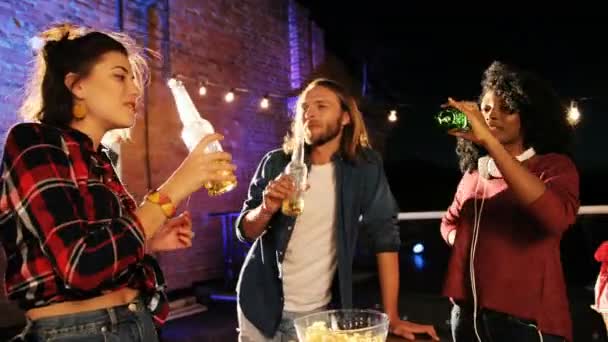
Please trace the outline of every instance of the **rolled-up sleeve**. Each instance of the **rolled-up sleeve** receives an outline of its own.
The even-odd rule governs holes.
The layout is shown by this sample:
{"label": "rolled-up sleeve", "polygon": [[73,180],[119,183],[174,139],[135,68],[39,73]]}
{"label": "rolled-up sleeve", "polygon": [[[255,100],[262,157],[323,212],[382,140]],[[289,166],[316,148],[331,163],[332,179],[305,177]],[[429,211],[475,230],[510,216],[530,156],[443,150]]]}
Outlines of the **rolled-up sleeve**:
{"label": "rolled-up sleeve", "polygon": [[547,161],[547,166],[540,176],[546,188],[542,195],[527,207],[532,216],[537,220],[542,228],[551,233],[556,234],[560,234],[567,230],[569,226],[575,223],[580,205],[579,198],[579,177],[578,172],[573,162],[565,156],[559,155],[554,155],[556,156]]}
{"label": "rolled-up sleeve", "polygon": [[272,151],[264,156],[258,166],[249,186],[248,195],[244,203],[240,213],[236,220],[235,224],[237,237],[241,242],[252,242],[246,237],[243,226],[243,220],[248,213],[262,204],[263,196],[263,192],[270,180],[270,167],[269,162]]}

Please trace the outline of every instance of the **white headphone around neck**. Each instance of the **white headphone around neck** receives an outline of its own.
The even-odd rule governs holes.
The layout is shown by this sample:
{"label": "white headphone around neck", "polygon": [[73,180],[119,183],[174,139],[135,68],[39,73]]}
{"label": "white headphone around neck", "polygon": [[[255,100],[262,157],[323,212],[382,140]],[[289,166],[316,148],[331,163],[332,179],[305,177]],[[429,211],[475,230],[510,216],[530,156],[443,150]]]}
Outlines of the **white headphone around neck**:
{"label": "white headphone around neck", "polygon": [[[477,327],[478,302],[475,273],[475,259],[481,221],[484,204],[486,197],[488,182],[484,181],[482,182],[480,178],[490,179],[491,177],[498,178],[503,178],[493,159],[488,155],[478,159],[478,171],[480,176],[477,180],[475,191],[476,196],[479,188],[480,183],[483,183],[483,195],[481,198],[481,205],[478,211],[477,197],[475,197],[474,204],[474,220],[469,259],[469,273],[474,304],[473,321],[474,332],[478,342],[482,342]],[[515,158],[519,161],[522,162],[534,156],[536,151],[532,148],[529,148],[520,155]],[[541,342],[543,342],[542,334],[537,326],[533,326],[537,331]]]}
{"label": "white headphone around neck", "polygon": [[[502,175],[499,170],[494,161],[494,159],[489,156],[485,156],[478,159],[478,169],[480,176],[486,179],[495,178],[502,178]],[[515,158],[519,161],[522,162],[532,157],[536,154],[534,148],[529,148],[520,155]]]}

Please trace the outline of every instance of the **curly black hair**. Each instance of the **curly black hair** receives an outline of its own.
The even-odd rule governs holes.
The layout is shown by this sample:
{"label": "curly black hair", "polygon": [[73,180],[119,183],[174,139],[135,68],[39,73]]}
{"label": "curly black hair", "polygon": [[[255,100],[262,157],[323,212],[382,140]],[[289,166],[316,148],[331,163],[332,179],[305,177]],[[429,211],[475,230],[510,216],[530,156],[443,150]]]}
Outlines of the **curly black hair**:
{"label": "curly black hair", "polygon": [[[502,100],[505,110],[519,113],[520,117],[525,148],[533,147],[538,154],[550,153],[557,153],[570,154],[570,146],[572,139],[572,126],[567,122],[566,109],[555,91],[549,83],[533,73],[495,60],[485,71],[481,84],[482,88],[480,99],[489,91],[493,91],[496,96]],[[471,142],[460,137],[457,144],[456,152],[459,157],[460,168],[463,173],[472,171],[477,168],[477,161],[480,156],[480,150]]]}

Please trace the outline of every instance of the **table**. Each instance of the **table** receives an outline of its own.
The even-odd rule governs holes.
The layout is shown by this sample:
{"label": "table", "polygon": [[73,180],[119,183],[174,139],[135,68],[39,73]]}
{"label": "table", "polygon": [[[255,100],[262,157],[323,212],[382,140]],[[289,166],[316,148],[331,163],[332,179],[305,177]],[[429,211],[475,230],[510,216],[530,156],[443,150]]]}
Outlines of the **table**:
{"label": "table", "polygon": [[[389,334],[386,341],[389,342],[437,342],[430,339],[432,338],[417,339],[413,341],[404,339],[404,338],[396,336]],[[450,339],[446,338],[443,336],[439,336],[441,341],[451,341]]]}

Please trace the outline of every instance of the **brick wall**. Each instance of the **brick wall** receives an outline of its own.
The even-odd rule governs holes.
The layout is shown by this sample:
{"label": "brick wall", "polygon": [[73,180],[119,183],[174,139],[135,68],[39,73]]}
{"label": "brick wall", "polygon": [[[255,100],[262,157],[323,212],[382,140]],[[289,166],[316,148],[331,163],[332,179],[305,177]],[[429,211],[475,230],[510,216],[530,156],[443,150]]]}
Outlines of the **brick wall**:
{"label": "brick wall", "polygon": [[[239,184],[235,190],[220,197],[210,199],[203,190],[194,194],[189,203],[189,208],[197,219],[194,249],[158,255],[171,288],[189,287],[193,282],[222,276],[223,266],[221,225],[218,218],[210,218],[208,213],[240,210],[250,179],[263,154],[280,145],[283,135],[289,124],[285,99],[272,97],[269,110],[260,110],[259,101],[266,93],[285,94],[291,90],[290,78],[297,66],[292,65],[289,35],[289,9],[291,5],[297,12],[302,10],[290,1],[204,1],[173,0],[170,9],[171,72],[210,81],[206,97],[197,96],[198,84],[193,80],[186,85],[202,115],[208,118],[226,138],[222,145],[232,153],[238,167],[237,176]],[[159,186],[173,171],[188,153],[179,138],[181,125],[176,114],[173,100],[165,84],[161,68],[155,70],[149,98],[148,123],[151,187]],[[145,176],[145,126],[141,117],[133,133],[133,142],[122,147],[124,178],[131,191],[140,199],[145,193],[149,182]],[[302,46],[297,63],[303,65],[312,58],[303,34],[295,44]],[[237,88],[235,101],[228,105],[223,99],[224,93],[232,87]],[[160,34],[156,42],[153,38],[150,44],[160,48]],[[155,25],[152,30],[159,33],[161,28]],[[301,27],[307,22],[299,18]],[[310,70],[300,66],[299,70]]]}
{"label": "brick wall", "polygon": [[[145,11],[143,4],[149,1],[123,1],[123,28],[141,43],[148,37],[149,47],[161,53],[163,44],[162,17],[168,13],[170,55],[152,63],[153,73],[148,95],[147,115],[149,178],[146,170],[145,119],[140,115],[133,131],[133,140],[121,146],[121,162],[122,176],[129,189],[139,201],[149,188],[159,186],[188,154],[179,137],[181,126],[164,76],[171,72],[202,80],[206,79],[219,86],[210,86],[206,97],[197,96],[198,85],[195,80],[186,83],[198,108],[226,138],[223,146],[233,154],[238,168],[238,187],[230,193],[217,198],[210,198],[202,191],[193,195],[188,205],[195,219],[196,238],[192,249],[158,256],[171,289],[187,287],[197,281],[221,277],[223,268],[222,239],[219,218],[209,218],[209,213],[240,210],[251,177],[260,159],[269,150],[278,147],[288,126],[287,99],[272,97],[269,110],[259,109],[260,98],[267,93],[284,95],[297,88],[324,56],[323,32],[313,23],[309,23],[306,11],[293,0],[259,0],[225,1],[170,0],[168,9],[160,5]],[[67,20],[80,24],[114,30],[118,27],[116,1],[106,0],[87,1],[81,0],[50,1],[15,0],[0,2],[0,100],[0,138],[3,143],[7,129],[18,120],[16,113],[32,54],[28,46],[28,39],[52,22]],[[223,93],[231,87],[246,89],[247,93],[236,91],[236,100],[230,104],[223,102]]]}

